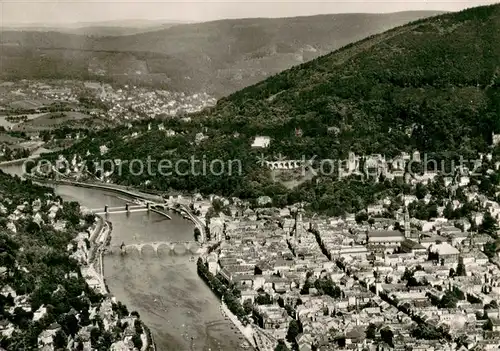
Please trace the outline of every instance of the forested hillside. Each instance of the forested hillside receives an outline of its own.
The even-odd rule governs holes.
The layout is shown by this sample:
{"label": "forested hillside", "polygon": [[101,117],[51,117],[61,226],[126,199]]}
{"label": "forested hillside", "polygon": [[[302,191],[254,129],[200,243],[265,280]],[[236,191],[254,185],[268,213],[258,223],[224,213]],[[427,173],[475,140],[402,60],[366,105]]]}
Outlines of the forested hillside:
{"label": "forested hillside", "polygon": [[[117,182],[163,190],[174,189],[220,193],[250,198],[268,194],[279,204],[302,200],[311,203],[313,208],[337,213],[359,210],[386,191],[400,191],[393,184],[381,183],[374,185],[366,183],[337,181],[333,176],[321,176],[293,190],[288,190],[270,180],[268,171],[255,163],[262,150],[267,156],[280,154],[289,159],[316,156],[316,160],[345,158],[350,150],[361,155],[379,153],[391,157],[403,152],[418,150],[435,159],[476,158],[478,152],[488,151],[492,141],[492,132],[500,132],[500,5],[476,8],[413,23],[364,40],[274,76],[256,85],[244,89],[223,99],[211,110],[192,117],[192,122],[165,121],[165,127],[178,132],[176,137],[167,137],[154,126],[148,133],[146,125],[136,125],[133,130],[121,129],[99,133],[68,151],[92,160],[102,158],[98,147],[105,144],[110,150],[104,157],[112,159],[150,158],[175,160],[195,158],[231,160],[242,160],[243,173],[229,176],[195,175],[165,177],[144,175],[138,176],[125,172],[111,177]],[[256,135],[269,135],[272,139],[269,149],[253,150],[250,145]],[[199,143],[195,143],[195,133],[203,131],[208,138]],[[136,138],[129,137],[135,130],[140,134]]]}
{"label": "forested hillside", "polygon": [[[439,151],[450,150],[463,152],[483,150],[491,143],[491,132],[500,132],[500,5],[476,8],[455,14],[448,14],[410,24],[367,39],[272,77],[259,84],[244,89],[220,101],[210,117],[214,127],[254,134],[269,135],[277,139],[273,147],[289,155],[316,154],[326,157],[338,157],[349,150],[359,153],[381,153],[391,155],[403,150]],[[304,133],[302,139],[293,139],[294,129],[301,127]],[[336,131],[337,135],[328,135],[328,128]]]}

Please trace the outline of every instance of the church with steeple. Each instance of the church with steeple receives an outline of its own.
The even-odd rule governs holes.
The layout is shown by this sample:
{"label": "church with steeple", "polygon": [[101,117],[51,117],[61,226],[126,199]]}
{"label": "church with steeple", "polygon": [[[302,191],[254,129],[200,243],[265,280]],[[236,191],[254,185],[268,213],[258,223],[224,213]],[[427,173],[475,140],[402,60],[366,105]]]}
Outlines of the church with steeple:
{"label": "church with steeple", "polygon": [[303,215],[304,211],[302,207],[299,207],[295,213],[295,221],[294,226],[292,231],[293,239],[295,246],[299,245],[303,236],[306,232],[307,230],[303,222]]}
{"label": "church with steeple", "polygon": [[404,223],[404,235],[406,239],[410,239],[411,232],[410,223],[410,218],[408,208],[409,207],[405,204]]}

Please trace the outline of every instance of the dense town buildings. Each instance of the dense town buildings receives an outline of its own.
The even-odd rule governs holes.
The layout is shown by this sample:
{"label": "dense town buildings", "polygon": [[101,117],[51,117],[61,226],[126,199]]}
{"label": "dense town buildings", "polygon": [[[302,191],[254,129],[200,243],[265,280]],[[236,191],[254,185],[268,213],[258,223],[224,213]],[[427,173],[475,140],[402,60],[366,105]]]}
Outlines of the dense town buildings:
{"label": "dense town buildings", "polygon": [[[422,196],[407,195],[392,199],[383,199],[367,208],[366,214],[352,214],[337,218],[305,214],[301,205],[285,209],[265,207],[251,210],[240,203],[238,207],[227,200],[229,210],[216,216],[224,227],[222,244],[203,260],[211,273],[227,285],[237,288],[241,305],[246,307],[253,329],[253,337],[262,350],[271,350],[281,343],[303,350],[336,350],[341,349],[374,350],[397,349],[432,350],[490,349],[499,347],[498,325],[499,262],[493,243],[497,235],[500,204],[478,193],[468,182],[451,181],[444,187],[460,189],[466,194],[466,199],[447,198],[437,209],[436,216],[427,220],[417,219],[412,210],[416,204],[435,201],[437,195],[430,192]],[[447,208],[460,209],[468,200],[477,205],[472,215],[451,219]],[[196,200],[193,208],[210,207],[211,201]],[[409,183],[433,184],[427,179],[417,177]],[[434,181],[443,181],[439,173]]]}

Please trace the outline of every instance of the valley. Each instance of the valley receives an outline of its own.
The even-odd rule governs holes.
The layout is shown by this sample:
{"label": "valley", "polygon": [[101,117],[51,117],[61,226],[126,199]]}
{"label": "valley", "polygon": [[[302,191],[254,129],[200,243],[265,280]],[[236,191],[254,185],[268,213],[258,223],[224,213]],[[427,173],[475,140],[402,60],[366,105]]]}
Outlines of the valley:
{"label": "valley", "polygon": [[500,4],[464,9],[458,12],[413,11],[377,14],[345,13],[298,17],[226,19],[199,23],[128,21],[128,25],[106,22],[44,29],[37,23],[0,32],[0,170],[0,346],[9,350],[147,351],[158,350],[203,351],[256,350],[260,351],[407,350],[490,350],[499,348],[500,256]]}

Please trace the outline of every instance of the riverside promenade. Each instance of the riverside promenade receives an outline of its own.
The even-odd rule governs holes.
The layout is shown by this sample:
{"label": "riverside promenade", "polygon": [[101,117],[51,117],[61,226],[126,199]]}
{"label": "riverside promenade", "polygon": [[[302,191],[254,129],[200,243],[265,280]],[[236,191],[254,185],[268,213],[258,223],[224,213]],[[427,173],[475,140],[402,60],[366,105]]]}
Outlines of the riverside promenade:
{"label": "riverside promenade", "polygon": [[58,180],[48,179],[36,177],[31,177],[33,181],[43,183],[63,185],[69,185],[79,187],[98,189],[106,190],[123,194],[133,198],[149,201],[160,202],[164,201],[161,196],[141,192],[131,188],[114,184],[106,183],[92,183],[80,182],[69,180]]}
{"label": "riverside promenade", "polygon": [[102,217],[99,216],[95,218],[97,219],[96,225],[92,232],[91,231],[89,240],[91,244],[91,247],[89,255],[88,263],[86,267],[82,267],[82,274],[84,277],[89,276],[90,279],[86,282],[90,285],[95,285],[96,280],[98,282],[98,286],[101,293],[106,294],[108,293],[104,280],[101,267],[100,268],[99,257],[100,245],[98,241],[99,238],[104,235],[108,235],[108,226],[106,222]]}
{"label": "riverside promenade", "polygon": [[249,344],[255,348],[256,348],[256,343],[253,335],[254,333],[252,326],[249,323],[247,326],[243,326],[243,325],[239,319],[231,312],[222,299],[221,302],[220,309],[221,307],[221,313],[226,317],[230,319],[233,324],[237,327],[240,332],[245,338],[249,343]]}

